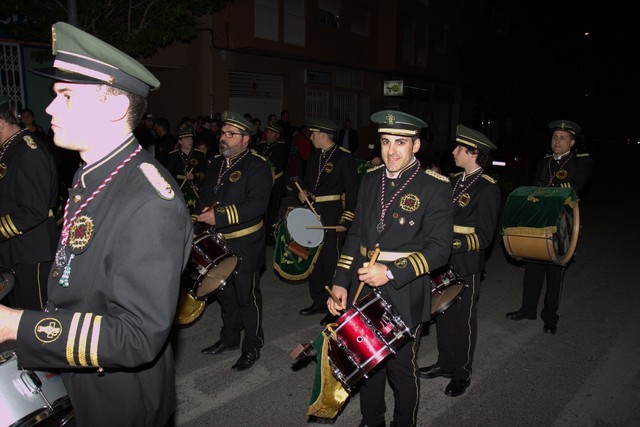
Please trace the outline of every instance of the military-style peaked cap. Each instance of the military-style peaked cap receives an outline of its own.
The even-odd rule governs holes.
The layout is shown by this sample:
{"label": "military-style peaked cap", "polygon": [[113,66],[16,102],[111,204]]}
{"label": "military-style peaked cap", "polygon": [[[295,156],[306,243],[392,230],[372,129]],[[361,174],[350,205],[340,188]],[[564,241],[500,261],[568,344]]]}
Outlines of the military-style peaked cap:
{"label": "military-style peaked cap", "polygon": [[223,124],[229,124],[250,135],[254,135],[255,131],[253,124],[242,115],[236,112],[232,111],[224,111],[221,116]]}
{"label": "military-style peaked cap", "polygon": [[278,133],[278,134],[282,134],[283,132],[282,127],[278,124],[275,122],[269,122],[269,123],[266,128]]}
{"label": "military-style peaked cap", "polygon": [[339,126],[333,121],[329,119],[325,118],[318,118],[316,119],[310,119],[308,125],[309,130],[312,132],[321,132],[329,134],[336,136],[339,129]]}
{"label": "military-style peaked cap", "polygon": [[53,67],[34,69],[30,71],[42,76],[60,81],[84,84],[106,84],[147,98],[149,90],[157,89],[161,84],[153,74],[137,61],[121,51],[99,39],[65,22],[58,22],[52,26],[52,52],[55,57]]}
{"label": "military-style peaked cap", "polygon": [[177,131],[176,135],[178,139],[184,137],[194,137],[194,130],[189,126],[187,126]]}
{"label": "military-style peaked cap", "polygon": [[566,131],[574,135],[578,135],[581,131],[581,127],[577,123],[567,120],[556,120],[549,123],[549,129],[555,130],[557,129]]}
{"label": "military-style peaked cap", "polygon": [[477,149],[485,151],[494,150],[498,147],[487,137],[487,136],[480,132],[463,125],[459,124],[456,129],[456,143],[468,146]]}
{"label": "military-style peaked cap", "polygon": [[402,136],[418,136],[420,132],[421,128],[425,128],[429,125],[422,120],[409,114],[393,110],[383,110],[372,114],[370,120],[378,124],[378,133]]}

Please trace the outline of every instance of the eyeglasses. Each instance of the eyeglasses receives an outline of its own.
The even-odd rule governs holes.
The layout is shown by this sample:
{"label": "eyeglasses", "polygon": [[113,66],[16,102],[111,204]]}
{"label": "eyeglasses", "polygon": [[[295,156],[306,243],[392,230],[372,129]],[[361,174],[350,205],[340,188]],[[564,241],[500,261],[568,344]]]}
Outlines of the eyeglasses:
{"label": "eyeglasses", "polygon": [[241,133],[236,133],[228,131],[222,131],[221,134],[225,136],[227,138],[231,138],[236,135],[244,135]]}

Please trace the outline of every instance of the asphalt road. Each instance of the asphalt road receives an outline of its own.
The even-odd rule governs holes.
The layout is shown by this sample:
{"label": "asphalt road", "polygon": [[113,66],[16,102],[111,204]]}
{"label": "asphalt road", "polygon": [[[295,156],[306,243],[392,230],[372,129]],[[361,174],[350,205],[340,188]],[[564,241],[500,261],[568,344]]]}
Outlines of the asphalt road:
{"label": "asphalt road", "polygon": [[[505,253],[499,240],[489,259],[479,301],[479,333],[471,384],[464,395],[453,399],[442,393],[449,379],[422,380],[418,425],[427,426],[636,426],[640,417],[640,372],[637,360],[640,353],[640,294],[636,274],[640,210],[634,201],[638,181],[633,169],[625,169],[618,158],[609,162],[599,158],[590,190],[579,205],[581,233],[574,261],[566,271],[557,336],[543,334],[543,320],[514,322],[505,318],[505,313],[520,308],[523,267]],[[259,360],[250,370],[238,373],[230,368],[240,354],[238,349],[214,356],[200,354],[201,349],[214,343],[218,338],[221,325],[219,304],[215,301],[209,304],[201,318],[189,327],[179,329],[176,334],[177,390],[178,403],[174,424],[180,427],[209,426],[308,426],[307,412],[315,370],[315,360],[301,366],[291,359],[290,353],[298,343],[313,340],[324,328],[318,323],[323,315],[301,316],[297,312],[310,303],[306,282],[294,284],[282,282],[269,267],[260,281],[264,302],[264,326],[266,341]],[[432,364],[437,358],[435,325],[430,325],[421,339],[418,359],[420,366]],[[335,422],[334,426],[357,426],[360,420],[358,392],[352,394]],[[387,388],[387,424],[391,417],[393,405],[392,392]],[[609,172],[615,170],[616,184],[612,184]],[[268,264],[270,268],[272,251],[268,250]]]}

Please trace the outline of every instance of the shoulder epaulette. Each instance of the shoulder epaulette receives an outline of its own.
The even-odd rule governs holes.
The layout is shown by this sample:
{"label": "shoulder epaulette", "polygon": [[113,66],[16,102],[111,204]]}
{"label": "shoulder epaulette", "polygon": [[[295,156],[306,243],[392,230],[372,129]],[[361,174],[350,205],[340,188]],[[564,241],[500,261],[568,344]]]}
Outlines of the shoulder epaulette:
{"label": "shoulder epaulette", "polygon": [[344,147],[340,146],[339,149],[343,151],[351,154],[351,151]]}
{"label": "shoulder epaulette", "polygon": [[256,152],[252,150],[251,153],[252,155],[261,159],[264,161],[267,161],[267,159],[261,155]]}
{"label": "shoulder epaulette", "polygon": [[575,156],[579,157],[590,157],[590,154],[588,153],[580,153]]}
{"label": "shoulder epaulette", "polygon": [[204,154],[206,152],[204,150],[196,149],[193,150]]}
{"label": "shoulder epaulette", "polygon": [[458,171],[460,172],[450,174],[450,178],[456,177],[462,174],[464,172],[462,171]]}
{"label": "shoulder epaulette", "polygon": [[169,154],[172,154],[180,150],[181,149],[176,149],[174,150],[169,152]]}
{"label": "shoulder epaulette", "polygon": [[498,183],[497,182],[494,178],[486,174],[482,174],[481,177],[485,179],[491,183],[494,184]]}
{"label": "shoulder epaulette", "polygon": [[27,144],[30,149],[36,149],[37,147],[37,145],[33,138],[29,135],[25,135],[23,138],[24,142]]}
{"label": "shoulder epaulette", "polygon": [[275,143],[282,144],[286,144],[286,141],[282,140],[279,140]]}
{"label": "shoulder epaulette", "polygon": [[432,176],[435,178],[440,180],[444,182],[450,182],[450,180],[449,178],[430,169],[425,169],[425,173],[428,175]]}
{"label": "shoulder epaulette", "polygon": [[382,167],[384,167],[384,163],[381,164],[376,166],[375,166],[366,170],[366,173],[372,172]]}
{"label": "shoulder epaulette", "polygon": [[175,194],[171,186],[164,178],[153,164],[149,163],[143,163],[138,166],[148,181],[162,198],[169,200],[174,198]]}
{"label": "shoulder epaulette", "polygon": [[215,158],[219,158],[221,155],[222,154],[217,154],[213,157]]}
{"label": "shoulder epaulette", "polygon": [[553,156],[552,154],[546,154],[544,158],[546,159]]}

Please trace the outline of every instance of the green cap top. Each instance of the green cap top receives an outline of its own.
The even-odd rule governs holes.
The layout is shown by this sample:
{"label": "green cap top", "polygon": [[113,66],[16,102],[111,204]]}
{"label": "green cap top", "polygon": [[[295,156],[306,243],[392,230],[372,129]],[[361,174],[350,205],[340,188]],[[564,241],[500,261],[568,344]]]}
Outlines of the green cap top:
{"label": "green cap top", "polygon": [[99,39],[65,22],[58,22],[52,26],[52,52],[55,57],[53,67],[30,70],[39,75],[61,81],[85,84],[106,84],[144,97],[148,95],[149,90],[156,89],[160,86],[160,82],[140,63],[121,51]]}
{"label": "green cap top", "polygon": [[237,113],[233,111],[224,111],[221,116],[223,124],[229,124],[250,135],[254,135],[255,131],[253,124],[242,115]]}
{"label": "green cap top", "polygon": [[278,124],[275,122],[269,122],[269,123],[266,128],[278,133],[278,134],[282,134],[283,132],[282,127]]}
{"label": "green cap top", "polygon": [[329,119],[325,118],[318,118],[316,119],[311,119],[309,122],[308,127],[311,132],[321,132],[333,135],[333,136],[337,135],[338,129],[339,131],[339,126],[333,121]]}
{"label": "green cap top", "polygon": [[456,130],[456,143],[468,146],[477,149],[485,151],[494,150],[498,147],[487,137],[487,136],[480,132],[463,125],[458,124]]}
{"label": "green cap top", "polygon": [[581,131],[581,127],[577,123],[567,120],[556,120],[549,123],[549,129],[555,130],[558,129],[566,131],[574,135],[578,135]]}
{"label": "green cap top", "polygon": [[186,127],[179,129],[176,134],[177,138],[179,139],[183,137],[195,137],[193,129],[189,126],[186,126]]}
{"label": "green cap top", "polygon": [[403,136],[418,136],[421,129],[428,127],[428,124],[422,120],[409,114],[394,110],[383,110],[372,114],[370,118],[371,121],[378,124],[378,133]]}

